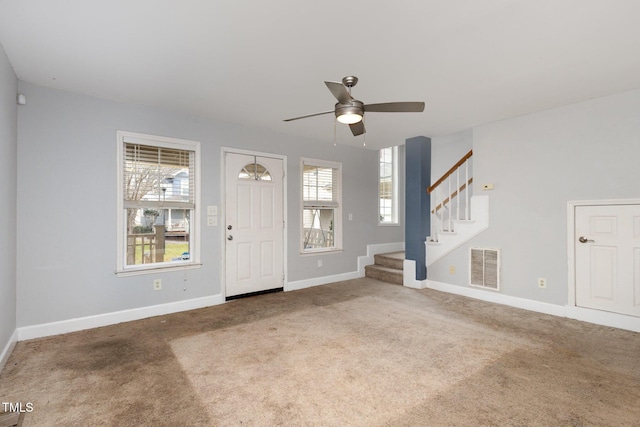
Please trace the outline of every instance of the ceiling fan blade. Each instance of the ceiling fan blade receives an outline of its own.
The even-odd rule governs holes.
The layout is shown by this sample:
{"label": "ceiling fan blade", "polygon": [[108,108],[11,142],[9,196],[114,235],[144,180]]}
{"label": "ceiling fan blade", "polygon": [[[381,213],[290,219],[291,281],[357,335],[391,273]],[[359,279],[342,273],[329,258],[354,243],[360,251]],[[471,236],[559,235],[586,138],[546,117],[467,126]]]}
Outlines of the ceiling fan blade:
{"label": "ceiling fan blade", "polygon": [[342,83],[338,82],[333,82],[325,81],[325,83],[328,88],[337,100],[342,104],[347,104],[351,102],[352,98],[347,89]]}
{"label": "ceiling fan blade", "polygon": [[332,111],[328,111],[302,116],[293,118],[282,120],[286,122],[302,119],[317,116],[332,113],[334,113],[334,110],[330,110]]}
{"label": "ceiling fan blade", "polygon": [[365,112],[420,112],[424,111],[425,106],[425,102],[391,102],[387,103],[367,104],[364,107]]}
{"label": "ceiling fan blade", "polygon": [[363,121],[359,121],[359,122],[352,124],[349,125],[350,128],[354,136],[356,136],[366,133]]}

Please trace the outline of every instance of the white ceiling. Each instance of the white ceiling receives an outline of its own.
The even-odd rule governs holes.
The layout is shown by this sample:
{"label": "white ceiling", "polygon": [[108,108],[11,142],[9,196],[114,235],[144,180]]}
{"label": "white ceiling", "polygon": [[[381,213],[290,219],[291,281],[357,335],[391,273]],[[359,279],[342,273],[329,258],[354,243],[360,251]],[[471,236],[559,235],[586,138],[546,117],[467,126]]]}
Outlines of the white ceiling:
{"label": "white ceiling", "polygon": [[[357,75],[360,81],[351,94],[366,103],[397,101],[426,101],[424,113],[368,113],[366,117],[366,142],[369,149],[398,144],[415,135],[436,136],[458,132],[481,124],[617,92],[640,88],[640,0],[395,0],[391,1],[211,0],[0,0],[0,40],[19,79],[35,84],[117,100],[164,107],[203,116],[328,141],[333,141],[333,114],[284,123],[283,119],[332,109],[335,100],[322,81],[340,81],[344,75]],[[354,138],[346,125],[338,125],[338,143],[362,146],[362,137]]]}

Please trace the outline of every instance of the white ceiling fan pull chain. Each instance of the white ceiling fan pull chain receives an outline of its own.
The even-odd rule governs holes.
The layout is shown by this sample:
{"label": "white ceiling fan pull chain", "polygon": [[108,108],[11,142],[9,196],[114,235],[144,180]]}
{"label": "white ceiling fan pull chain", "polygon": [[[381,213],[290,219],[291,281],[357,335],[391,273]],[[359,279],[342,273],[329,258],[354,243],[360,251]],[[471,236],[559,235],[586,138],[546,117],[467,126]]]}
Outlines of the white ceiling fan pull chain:
{"label": "white ceiling fan pull chain", "polygon": [[[366,147],[366,132],[364,132],[363,135],[363,147]],[[362,119],[363,126],[367,127],[364,125],[366,125],[364,115]]]}

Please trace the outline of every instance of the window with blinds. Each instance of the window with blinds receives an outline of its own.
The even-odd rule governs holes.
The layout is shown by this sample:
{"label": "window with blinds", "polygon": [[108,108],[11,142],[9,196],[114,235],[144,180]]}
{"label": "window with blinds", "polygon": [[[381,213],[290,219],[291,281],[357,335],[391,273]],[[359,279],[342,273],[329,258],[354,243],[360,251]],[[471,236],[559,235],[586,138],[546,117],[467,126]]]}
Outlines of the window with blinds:
{"label": "window with blinds", "polygon": [[199,142],[119,132],[118,139],[120,156],[119,169],[119,210],[121,214],[119,224],[119,242],[118,271],[137,270],[188,264],[194,262],[194,243],[196,239],[194,223],[197,202],[196,181],[196,162],[200,147]]}
{"label": "window with blinds", "polygon": [[341,164],[337,163],[310,159],[302,159],[302,252],[322,251],[340,249],[341,245],[340,226],[340,204]]}
{"label": "window with blinds", "polygon": [[124,190],[125,207],[136,207],[142,205],[161,208],[170,207],[193,208],[195,203],[194,190],[194,169],[195,151],[150,146],[125,142],[124,159]]}
{"label": "window with blinds", "polygon": [[338,168],[317,166],[305,164],[303,172],[303,198],[305,207],[330,207],[337,206],[338,184],[337,176],[338,174]]}

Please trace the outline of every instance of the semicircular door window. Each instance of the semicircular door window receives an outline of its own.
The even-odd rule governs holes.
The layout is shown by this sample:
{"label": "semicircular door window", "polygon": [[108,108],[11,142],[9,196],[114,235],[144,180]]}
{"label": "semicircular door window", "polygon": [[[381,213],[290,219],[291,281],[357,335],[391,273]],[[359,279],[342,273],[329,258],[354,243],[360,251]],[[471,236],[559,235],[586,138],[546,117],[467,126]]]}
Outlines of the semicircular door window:
{"label": "semicircular door window", "polygon": [[252,179],[250,180],[267,181],[273,181],[270,172],[262,165],[258,163],[249,163],[242,168],[238,175],[238,179],[247,180]]}

